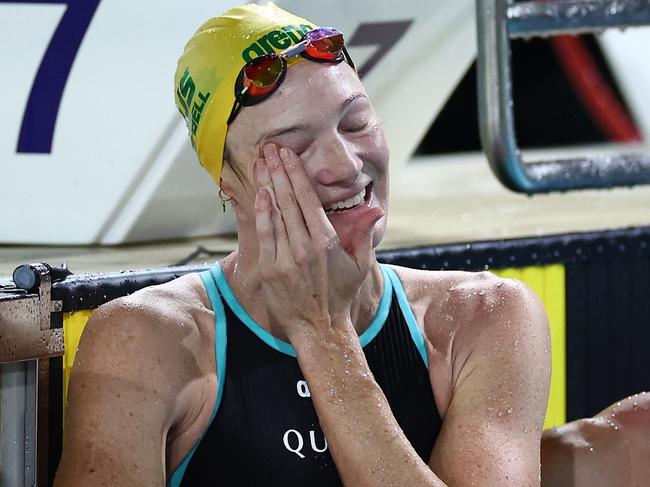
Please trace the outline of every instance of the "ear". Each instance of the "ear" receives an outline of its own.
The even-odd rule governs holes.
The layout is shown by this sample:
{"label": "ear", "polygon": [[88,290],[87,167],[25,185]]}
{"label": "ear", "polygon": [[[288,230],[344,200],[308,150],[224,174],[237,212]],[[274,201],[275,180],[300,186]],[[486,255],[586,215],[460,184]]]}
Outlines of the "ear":
{"label": "ear", "polygon": [[223,178],[220,180],[219,187],[219,194],[222,199],[231,199],[232,197],[233,192],[233,188],[231,184],[226,181],[225,182]]}

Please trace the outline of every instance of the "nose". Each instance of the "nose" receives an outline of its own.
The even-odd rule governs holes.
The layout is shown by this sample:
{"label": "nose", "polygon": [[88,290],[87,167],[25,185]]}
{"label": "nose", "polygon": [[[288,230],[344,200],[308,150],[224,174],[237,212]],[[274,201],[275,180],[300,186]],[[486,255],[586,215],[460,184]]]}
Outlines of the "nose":
{"label": "nose", "polygon": [[346,140],[344,136],[339,133],[336,133],[323,142],[312,165],[313,177],[321,184],[327,186],[337,186],[346,187],[355,183],[360,173],[363,166],[363,162],[354,149],[353,144]]}

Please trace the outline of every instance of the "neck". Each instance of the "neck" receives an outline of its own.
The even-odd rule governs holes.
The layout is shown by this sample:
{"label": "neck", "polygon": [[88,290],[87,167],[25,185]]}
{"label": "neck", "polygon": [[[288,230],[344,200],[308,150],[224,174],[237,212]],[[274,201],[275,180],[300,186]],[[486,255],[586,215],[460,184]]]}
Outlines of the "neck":
{"label": "neck", "polygon": [[[263,299],[260,299],[262,282],[258,270],[258,258],[257,239],[256,235],[244,235],[240,232],[239,237],[240,247],[222,260],[221,265],[224,273],[236,297],[252,318],[264,328],[270,331],[267,306]],[[375,261],[351,306],[351,319],[357,333],[361,334],[368,326],[374,317],[383,292],[383,278],[379,264]],[[286,337],[277,336],[278,338],[286,341]],[[256,245],[246,244],[253,241]]]}

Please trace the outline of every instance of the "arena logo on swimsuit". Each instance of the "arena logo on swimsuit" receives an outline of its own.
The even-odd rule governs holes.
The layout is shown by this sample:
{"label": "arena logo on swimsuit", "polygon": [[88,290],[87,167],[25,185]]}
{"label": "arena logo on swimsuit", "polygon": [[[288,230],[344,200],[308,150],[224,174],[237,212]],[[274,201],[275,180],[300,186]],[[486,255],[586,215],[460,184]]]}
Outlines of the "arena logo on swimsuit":
{"label": "arena logo on swimsuit", "polygon": [[315,27],[306,24],[302,24],[298,26],[292,25],[287,25],[278,30],[274,30],[261,37],[242,51],[242,57],[246,63],[257,57],[275,52],[278,50],[284,50],[293,44],[297,44],[303,36]]}

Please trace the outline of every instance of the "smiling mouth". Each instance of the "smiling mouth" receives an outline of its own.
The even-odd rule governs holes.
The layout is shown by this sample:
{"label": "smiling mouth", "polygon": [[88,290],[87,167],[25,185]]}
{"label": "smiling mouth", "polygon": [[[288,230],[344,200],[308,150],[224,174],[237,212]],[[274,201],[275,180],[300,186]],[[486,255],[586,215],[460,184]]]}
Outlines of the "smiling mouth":
{"label": "smiling mouth", "polygon": [[325,210],[326,214],[340,214],[356,208],[362,204],[369,202],[372,192],[372,187],[373,183],[371,182],[356,195],[346,200],[341,201],[328,206]]}

